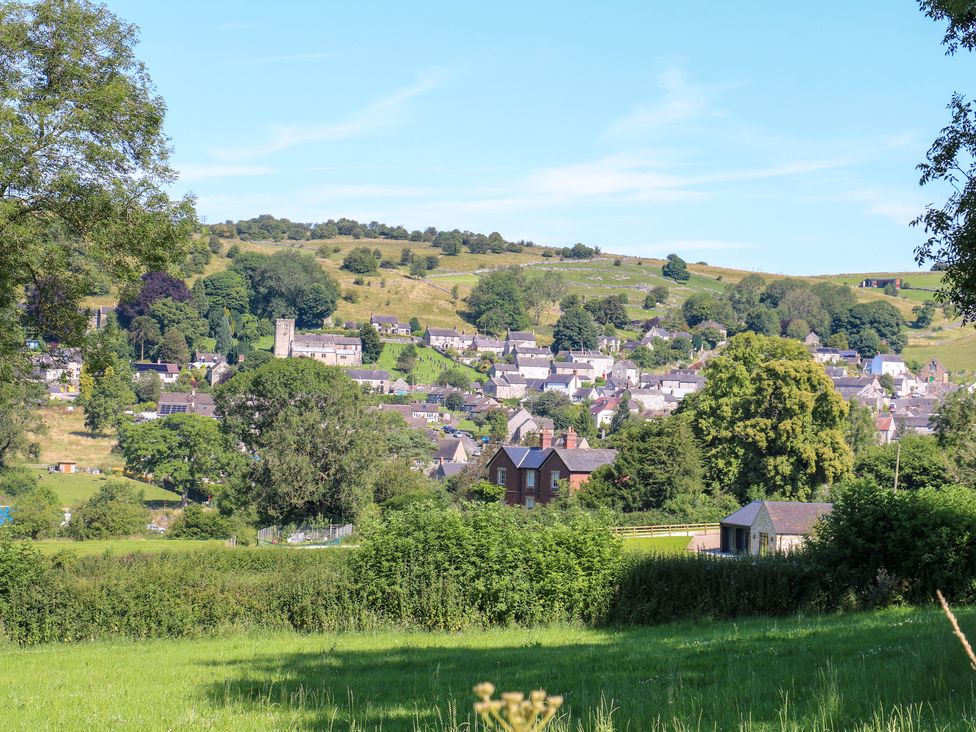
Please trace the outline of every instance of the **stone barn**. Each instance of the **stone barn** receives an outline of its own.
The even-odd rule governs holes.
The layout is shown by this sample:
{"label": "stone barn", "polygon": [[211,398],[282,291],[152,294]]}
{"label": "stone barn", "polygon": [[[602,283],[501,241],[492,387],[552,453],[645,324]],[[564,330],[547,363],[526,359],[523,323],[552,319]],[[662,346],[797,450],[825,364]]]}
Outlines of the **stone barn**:
{"label": "stone barn", "polygon": [[811,533],[817,520],[832,509],[832,504],[776,501],[753,501],[720,521],[721,552],[726,553],[746,553],[757,555],[772,552],[788,552],[804,543]]}

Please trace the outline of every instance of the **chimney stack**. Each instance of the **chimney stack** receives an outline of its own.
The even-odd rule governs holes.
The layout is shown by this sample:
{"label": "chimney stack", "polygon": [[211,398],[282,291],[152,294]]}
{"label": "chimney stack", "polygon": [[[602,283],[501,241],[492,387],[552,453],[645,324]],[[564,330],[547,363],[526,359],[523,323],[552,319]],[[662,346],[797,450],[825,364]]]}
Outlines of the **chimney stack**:
{"label": "chimney stack", "polygon": [[546,449],[552,447],[553,437],[553,433],[551,429],[547,428],[543,428],[539,434],[539,438],[540,448]]}
{"label": "chimney stack", "polygon": [[577,446],[577,435],[573,427],[568,427],[565,437],[565,449],[575,449]]}

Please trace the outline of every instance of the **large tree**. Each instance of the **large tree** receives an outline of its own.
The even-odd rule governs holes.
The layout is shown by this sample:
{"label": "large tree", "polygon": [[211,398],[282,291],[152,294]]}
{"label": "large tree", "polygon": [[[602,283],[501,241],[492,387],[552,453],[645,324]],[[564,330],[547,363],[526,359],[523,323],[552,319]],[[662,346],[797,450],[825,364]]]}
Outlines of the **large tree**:
{"label": "large tree", "polygon": [[230,446],[226,438],[220,431],[217,421],[212,418],[194,414],[175,414],[157,420],[125,426],[120,432],[120,444],[127,468],[141,474],[150,474],[163,481],[165,485],[181,495],[184,506],[192,491],[201,496],[212,494],[216,485],[220,483],[237,468],[241,461],[240,454]]}
{"label": "large tree", "polygon": [[642,511],[662,508],[666,503],[680,495],[703,492],[703,471],[699,447],[685,417],[672,416],[648,421],[630,426],[615,436],[612,442],[619,452],[614,462],[595,471],[585,490],[599,503],[608,504],[625,511]]}
{"label": "large tree", "polygon": [[317,328],[322,326],[323,320],[334,312],[338,297],[338,285],[319,265],[312,256],[291,250],[286,250],[269,256],[251,252],[243,253],[234,259],[231,269],[242,276],[247,283],[250,297],[250,310],[255,316],[273,319],[282,317],[295,318],[298,326],[304,328]]}
{"label": "large tree", "polygon": [[496,334],[504,333],[507,329],[519,330],[529,326],[529,320],[526,313],[527,281],[524,273],[518,266],[483,274],[468,297],[467,302],[470,310],[468,317],[481,331]]}
{"label": "large tree", "polygon": [[358,333],[362,346],[362,362],[365,364],[374,364],[379,358],[385,345],[381,340],[378,331],[369,323],[363,323],[359,328]]}
{"label": "large tree", "polygon": [[553,329],[553,341],[551,348],[555,352],[562,350],[575,350],[592,349],[596,347],[598,339],[598,332],[592,316],[588,311],[581,307],[572,307],[562,312]]}
{"label": "large tree", "polygon": [[733,337],[723,354],[710,360],[705,370],[706,386],[683,400],[680,410],[690,415],[692,427],[704,449],[710,477],[714,483],[732,490],[741,500],[772,495],[806,499],[817,486],[832,483],[850,471],[853,456],[843,437],[847,407],[822,368],[813,362],[807,350],[797,341],[745,333]]}
{"label": "large tree", "polygon": [[[916,249],[916,259],[920,265],[933,262],[945,272],[939,297],[954,304],[966,320],[976,320],[976,107],[960,93],[954,93],[948,105],[950,120],[928,151],[926,161],[917,166],[921,173],[920,184],[948,183],[952,192],[942,207],[931,205],[913,223],[923,227],[929,238]],[[976,49],[976,15],[972,3],[955,0],[920,0],[920,6],[925,14],[937,21],[947,21],[948,25],[943,41],[949,56],[961,48],[970,51]]]}

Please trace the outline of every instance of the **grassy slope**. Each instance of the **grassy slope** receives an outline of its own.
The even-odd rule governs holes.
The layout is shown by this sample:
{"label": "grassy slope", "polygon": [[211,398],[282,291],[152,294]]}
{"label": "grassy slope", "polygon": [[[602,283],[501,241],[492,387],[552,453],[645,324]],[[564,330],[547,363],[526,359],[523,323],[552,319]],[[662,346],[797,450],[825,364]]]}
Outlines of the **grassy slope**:
{"label": "grassy slope", "polygon": [[[972,729],[976,716],[974,676],[940,612],[905,609],[842,616],[680,624],[655,628],[591,630],[577,628],[507,629],[458,633],[385,632],[335,635],[239,634],[210,639],[86,643],[3,649],[6,672],[0,679],[5,729],[230,730],[304,729],[373,730],[449,729],[469,719],[472,685],[489,679],[501,690],[545,689],[563,695],[573,728],[598,729],[594,715],[601,705],[613,709],[613,730],[871,730]],[[974,630],[976,613],[966,609],[960,616],[964,628]]]}
{"label": "grassy slope", "polygon": [[[417,382],[423,384],[432,384],[443,370],[447,368],[458,368],[465,372],[473,379],[480,374],[473,369],[456,363],[433,349],[427,348],[419,348],[416,366],[414,372]],[[406,375],[396,368],[397,357],[406,345],[397,343],[386,343],[375,368],[389,370],[392,379]]]}

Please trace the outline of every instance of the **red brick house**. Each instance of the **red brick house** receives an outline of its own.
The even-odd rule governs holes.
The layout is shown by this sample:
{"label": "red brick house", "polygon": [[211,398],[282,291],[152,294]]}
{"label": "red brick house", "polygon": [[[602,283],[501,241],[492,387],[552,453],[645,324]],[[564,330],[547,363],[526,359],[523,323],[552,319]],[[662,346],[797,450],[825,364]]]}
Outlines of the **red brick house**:
{"label": "red brick house", "polygon": [[487,478],[490,482],[506,486],[505,499],[507,504],[531,508],[537,504],[546,504],[559,495],[560,481],[567,481],[571,492],[579,489],[588,479],[593,470],[602,465],[612,463],[616,456],[616,450],[579,447],[575,432],[570,428],[565,437],[565,447],[553,447],[551,430],[545,429],[540,432],[540,447],[503,446],[492,458],[487,465]]}

